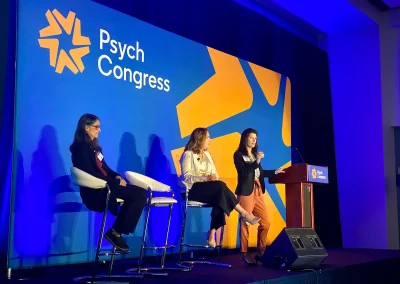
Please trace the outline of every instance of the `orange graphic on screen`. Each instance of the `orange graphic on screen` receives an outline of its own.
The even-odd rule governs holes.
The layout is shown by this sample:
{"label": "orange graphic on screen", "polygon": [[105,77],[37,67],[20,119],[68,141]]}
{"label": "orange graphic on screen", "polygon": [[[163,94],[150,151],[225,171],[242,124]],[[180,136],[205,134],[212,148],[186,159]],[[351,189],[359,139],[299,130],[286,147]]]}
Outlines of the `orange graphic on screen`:
{"label": "orange graphic on screen", "polygon": [[[215,73],[176,106],[181,137],[187,137],[196,127],[208,127],[216,125],[247,111],[252,107],[254,98],[253,90],[238,57],[207,47]],[[247,62],[266,100],[270,106],[281,110],[282,116],[276,118],[276,124],[282,124],[279,136],[274,139],[279,139],[284,146],[291,147],[291,84],[289,78],[284,81],[280,80],[283,75],[263,67]],[[233,193],[237,183],[237,173],[233,161],[233,153],[235,152],[240,139],[240,133],[243,129],[239,128],[234,131],[228,131],[221,136],[215,137],[211,134],[212,141],[209,150],[212,156],[221,180],[225,182]],[[277,184],[276,188],[278,196],[273,199],[267,190],[264,197],[271,223],[267,243],[271,243],[286,224],[275,203],[277,197],[285,206],[285,185]],[[226,219],[223,242],[224,247],[233,248],[238,246],[239,215],[233,211]],[[181,147],[171,150],[171,153],[177,175],[180,176],[181,172],[179,160],[185,148]],[[249,246],[256,246],[258,225],[250,226]],[[283,90],[284,98],[283,104],[277,104],[280,94],[280,90]],[[282,167],[289,167],[291,163],[290,159],[282,161]]]}
{"label": "orange graphic on screen", "polygon": [[[85,68],[82,58],[90,52],[90,47],[91,43],[89,38],[81,35],[81,23],[80,19],[76,17],[75,13],[70,11],[66,19],[56,8],[52,11],[48,10],[45,15],[49,24],[48,26],[40,30],[40,39],[38,40],[40,47],[45,48],[49,50],[50,66],[54,67],[56,73],[62,74],[65,67],[75,74],[79,72],[83,72]],[[59,40],[55,36],[61,35],[63,32],[70,36],[72,32],[72,44],[76,47],[66,51],[59,48]]]}
{"label": "orange graphic on screen", "polygon": [[251,87],[241,66],[238,58],[214,49],[208,47],[208,51],[215,71],[215,74],[205,82],[185,99],[177,105],[177,114],[180,127],[181,137],[185,137],[190,134],[192,130],[199,126],[208,127],[231,117],[250,108],[252,104],[253,95]]}

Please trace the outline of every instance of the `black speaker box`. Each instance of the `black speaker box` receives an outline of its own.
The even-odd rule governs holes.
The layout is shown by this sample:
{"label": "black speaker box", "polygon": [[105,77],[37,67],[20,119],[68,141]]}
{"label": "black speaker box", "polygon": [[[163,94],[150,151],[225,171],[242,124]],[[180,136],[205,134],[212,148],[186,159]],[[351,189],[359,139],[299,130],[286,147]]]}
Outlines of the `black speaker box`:
{"label": "black speaker box", "polygon": [[322,243],[313,228],[284,228],[270,246],[266,250],[261,259],[261,261],[266,268],[279,268],[295,270],[298,269],[311,269],[318,268],[323,262],[328,255]]}

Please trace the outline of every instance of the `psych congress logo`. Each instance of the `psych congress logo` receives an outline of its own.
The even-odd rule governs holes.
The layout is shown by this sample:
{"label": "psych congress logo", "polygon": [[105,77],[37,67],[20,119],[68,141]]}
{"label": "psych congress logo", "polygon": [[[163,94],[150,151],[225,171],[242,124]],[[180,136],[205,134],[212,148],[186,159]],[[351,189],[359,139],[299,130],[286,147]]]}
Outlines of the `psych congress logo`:
{"label": "psych congress logo", "polygon": [[311,172],[313,180],[314,179],[318,178],[317,177],[317,172],[315,168],[313,168]]}
{"label": "psych congress logo", "polygon": [[[91,43],[89,38],[81,35],[81,23],[80,19],[76,17],[74,12],[69,12],[66,18],[56,9],[52,11],[48,10],[45,14],[49,25],[41,30],[40,33],[39,45],[43,48],[49,49],[50,65],[55,68],[55,72],[61,74],[63,73],[65,67],[66,67],[75,74],[84,71],[85,67],[81,59],[90,52],[89,46]],[[67,51],[59,47],[59,39],[56,37],[62,34],[63,32],[70,36],[72,32],[72,45],[75,46]]]}

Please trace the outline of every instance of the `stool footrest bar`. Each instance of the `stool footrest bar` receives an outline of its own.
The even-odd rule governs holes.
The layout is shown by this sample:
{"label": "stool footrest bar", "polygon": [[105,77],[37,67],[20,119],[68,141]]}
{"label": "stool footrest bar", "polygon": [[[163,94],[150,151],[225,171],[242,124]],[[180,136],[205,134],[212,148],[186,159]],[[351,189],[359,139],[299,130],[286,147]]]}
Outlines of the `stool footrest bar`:
{"label": "stool footrest bar", "polygon": [[166,245],[168,246],[163,247],[165,246],[155,247],[144,247],[143,249],[149,250],[153,250],[162,249],[167,248],[165,249],[175,248],[175,246],[173,245]]}
{"label": "stool footrest bar", "polygon": [[[203,245],[187,244],[182,244],[182,247],[187,247],[202,248],[214,248],[212,247],[208,245]],[[215,248],[220,247],[222,246],[216,246]]]}
{"label": "stool footrest bar", "polygon": [[[192,268],[188,266],[180,265],[175,266],[177,267],[169,267],[171,266],[165,267],[167,266],[161,267],[144,267],[140,268],[141,273],[143,271],[149,272],[147,271],[184,271],[186,272],[191,271]],[[136,272],[138,271],[138,268],[131,268],[133,269],[129,269],[126,271],[127,273]]]}
{"label": "stool footrest bar", "polygon": [[131,280],[139,278],[143,278],[143,275],[114,275],[110,276],[106,275],[96,275],[96,276],[93,281],[93,276],[82,276],[74,278],[74,282],[77,283],[108,283],[113,282],[124,283],[129,284]]}
{"label": "stool footrest bar", "polygon": [[133,269],[129,269],[125,272],[131,275],[143,275],[160,276],[168,276],[168,273],[164,272],[154,272],[151,270],[157,270],[156,268],[152,269],[145,268],[141,268],[139,271],[137,268],[131,268]]}
{"label": "stool footrest bar", "polygon": [[229,264],[222,263],[218,262],[206,261],[195,260],[191,261],[182,261],[181,264],[204,264],[213,265],[221,267],[231,268],[231,265]]}
{"label": "stool footrest bar", "polygon": [[98,255],[101,256],[105,256],[120,255],[130,253],[130,251],[126,252],[118,251],[114,252],[103,252]]}

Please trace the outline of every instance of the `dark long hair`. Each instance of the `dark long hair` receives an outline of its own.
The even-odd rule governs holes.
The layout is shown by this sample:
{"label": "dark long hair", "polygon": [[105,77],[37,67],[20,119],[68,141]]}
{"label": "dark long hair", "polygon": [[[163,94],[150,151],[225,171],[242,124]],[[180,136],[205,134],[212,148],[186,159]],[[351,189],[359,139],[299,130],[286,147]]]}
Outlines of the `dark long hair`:
{"label": "dark long hair", "polygon": [[[255,129],[249,128],[247,128],[242,132],[240,142],[237,150],[241,152],[242,154],[247,155],[248,155],[247,146],[246,148],[248,136],[253,133],[257,135],[257,138],[258,138],[258,133]],[[255,145],[253,149],[252,147],[252,153],[255,157],[257,155],[258,147],[258,139],[257,139]]]}
{"label": "dark long hair", "polygon": [[93,149],[97,151],[101,151],[103,149],[99,146],[98,142],[98,139],[96,138],[92,140],[89,136],[86,131],[86,126],[90,126],[94,124],[99,118],[95,115],[87,113],[83,115],[82,115],[78,122],[77,127],[75,132],[73,144],[80,142],[83,142],[89,144]]}
{"label": "dark long hair", "polygon": [[191,134],[190,138],[185,147],[184,151],[185,151],[189,150],[195,152],[193,153],[198,154],[204,149],[202,149],[205,139],[206,141],[208,129],[206,128],[196,128]]}

